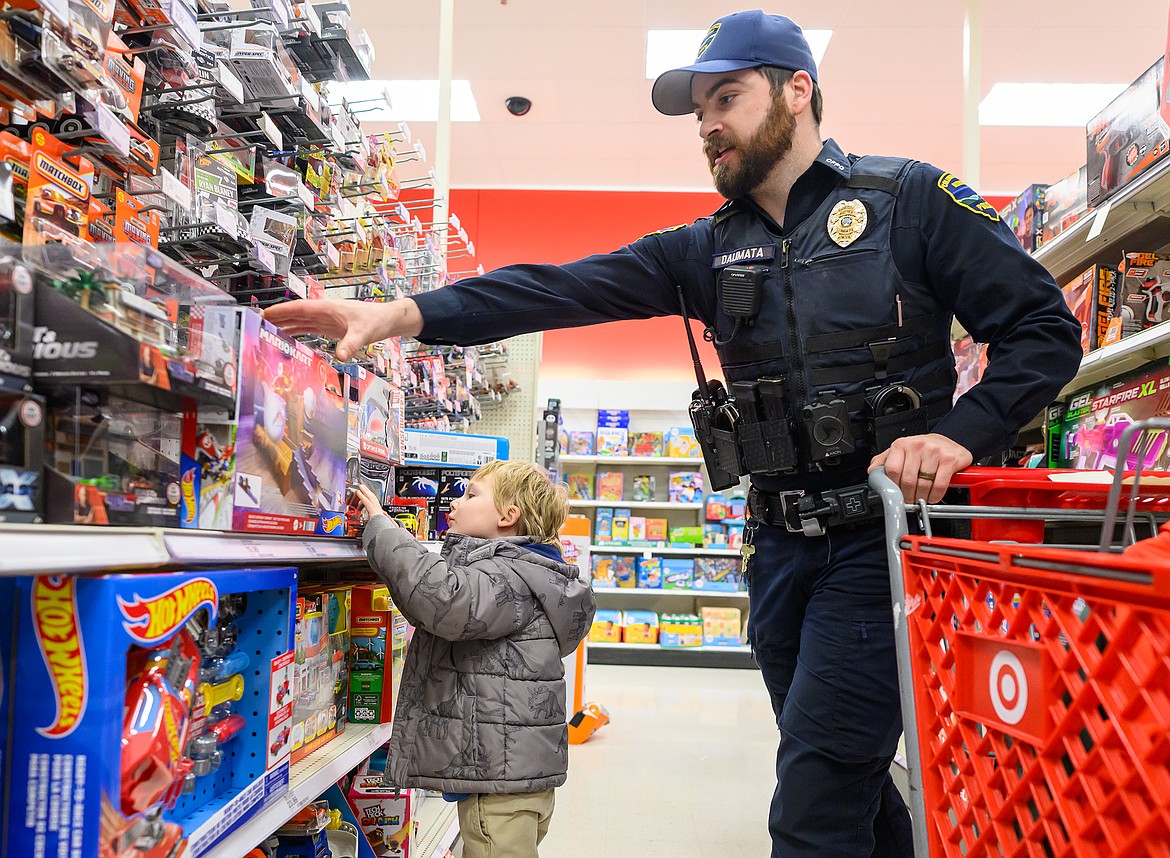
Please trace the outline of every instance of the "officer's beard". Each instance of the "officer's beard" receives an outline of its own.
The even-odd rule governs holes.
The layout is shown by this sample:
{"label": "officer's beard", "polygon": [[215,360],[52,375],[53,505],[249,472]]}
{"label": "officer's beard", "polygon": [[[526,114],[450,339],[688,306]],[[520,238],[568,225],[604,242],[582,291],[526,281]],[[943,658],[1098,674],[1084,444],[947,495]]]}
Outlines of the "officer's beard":
{"label": "officer's beard", "polygon": [[[795,135],[796,121],[782,97],[774,97],[768,114],[760,128],[742,145],[726,135],[714,135],[705,141],[704,150],[708,158],[715,188],[726,200],[746,196],[757,188],[791,149]],[[729,161],[718,165],[713,163],[718,151],[729,146],[735,146],[738,164]]]}

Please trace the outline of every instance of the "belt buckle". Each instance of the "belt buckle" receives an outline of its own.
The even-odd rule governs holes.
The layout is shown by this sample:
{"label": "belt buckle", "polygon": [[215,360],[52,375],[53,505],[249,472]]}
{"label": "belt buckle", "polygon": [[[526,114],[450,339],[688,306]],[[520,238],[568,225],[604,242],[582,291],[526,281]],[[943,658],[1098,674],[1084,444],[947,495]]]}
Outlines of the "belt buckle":
{"label": "belt buckle", "polygon": [[776,495],[779,500],[783,521],[787,531],[791,533],[804,534],[804,530],[800,523],[799,512],[796,505],[805,494],[804,490],[795,490],[793,491],[781,492]]}

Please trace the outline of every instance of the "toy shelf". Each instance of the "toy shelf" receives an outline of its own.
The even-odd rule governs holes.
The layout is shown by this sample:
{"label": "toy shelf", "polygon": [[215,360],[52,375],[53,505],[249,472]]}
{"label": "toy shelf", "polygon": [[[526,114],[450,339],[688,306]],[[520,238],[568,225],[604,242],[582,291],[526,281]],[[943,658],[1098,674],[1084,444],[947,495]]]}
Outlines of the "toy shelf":
{"label": "toy shelf", "polygon": [[595,587],[593,591],[595,596],[603,596],[612,594],[623,598],[632,596],[645,599],[661,597],[711,598],[726,598],[747,600],[749,596],[748,592],[739,590],[725,591],[686,589]]}
{"label": "toy shelf", "polygon": [[746,668],[755,667],[750,646],[700,647],[664,647],[654,644],[599,643],[589,642],[586,650],[589,663],[596,664]]}
{"label": "toy shelf", "polygon": [[702,467],[702,459],[694,457],[635,456],[588,455],[562,454],[560,460],[562,464],[603,464],[626,465],[690,465],[697,469]]}
{"label": "toy shelf", "polygon": [[[1093,263],[1120,257],[1121,251],[1163,244],[1170,224],[1170,160],[1162,163],[1113,195],[1034,253],[1034,257],[1046,267],[1060,284],[1080,273]],[[1121,242],[1131,245],[1122,249]],[[1097,221],[1104,219],[1098,230]]]}
{"label": "toy shelf", "polygon": [[570,500],[568,505],[572,508],[587,508],[594,509],[604,507],[610,508],[619,507],[630,509],[661,509],[698,510],[703,508],[704,504],[696,502],[692,503],[661,501],[634,501],[620,500],[616,501],[602,500]]}
{"label": "toy shelf", "polygon": [[[238,858],[261,843],[300,809],[313,801],[323,792],[390,739],[392,724],[364,725],[350,724],[341,735],[291,766],[288,791],[252,817],[244,824],[206,852],[198,853],[209,858]],[[214,818],[191,834],[190,842],[195,843],[208,836],[208,827],[215,824]]]}
{"label": "toy shelf", "polygon": [[645,546],[609,545],[603,542],[590,544],[590,552],[597,554],[631,554],[638,555],[648,558],[654,556],[741,556],[738,550],[723,548],[689,548]]}
{"label": "toy shelf", "polygon": [[358,539],[240,533],[158,528],[132,528],[93,526],[0,524],[0,576],[32,574],[77,574],[159,568],[171,565],[222,563],[301,563],[360,562],[366,557]]}
{"label": "toy shelf", "polygon": [[444,801],[441,797],[428,795],[421,803],[418,815],[418,826],[411,854],[416,854],[424,858],[450,858],[459,835],[459,826],[456,803]]}

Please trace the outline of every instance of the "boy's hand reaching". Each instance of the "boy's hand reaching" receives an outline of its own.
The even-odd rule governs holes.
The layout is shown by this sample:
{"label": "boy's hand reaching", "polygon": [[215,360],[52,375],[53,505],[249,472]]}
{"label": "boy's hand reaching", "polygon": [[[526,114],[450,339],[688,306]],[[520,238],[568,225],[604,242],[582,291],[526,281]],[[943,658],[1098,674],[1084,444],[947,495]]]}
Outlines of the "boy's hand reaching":
{"label": "boy's hand reaching", "polygon": [[377,516],[385,516],[386,514],[376,496],[371,490],[364,485],[359,484],[354,490],[349,505],[360,508],[365,512],[367,519],[372,519]]}

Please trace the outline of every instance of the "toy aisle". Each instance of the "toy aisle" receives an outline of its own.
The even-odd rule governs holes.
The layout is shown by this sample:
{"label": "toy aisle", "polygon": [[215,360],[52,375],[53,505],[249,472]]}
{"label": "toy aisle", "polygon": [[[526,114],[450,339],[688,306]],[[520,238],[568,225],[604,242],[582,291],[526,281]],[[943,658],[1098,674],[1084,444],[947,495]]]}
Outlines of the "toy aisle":
{"label": "toy aisle", "polygon": [[[359,487],[428,551],[438,552],[475,469],[492,461],[534,461],[565,486],[570,512],[559,541],[595,596],[598,610],[564,665],[571,767],[543,853],[551,857],[766,854],[777,725],[748,640],[748,480],[713,481],[691,416],[692,362],[678,318],[645,320],[460,347],[391,337],[338,361],[334,338],[289,334],[264,317],[265,308],[306,297],[381,303],[424,294],[509,263],[573,260],[715,210],[721,199],[666,175],[668,153],[615,192],[605,171],[567,191],[540,171],[569,169],[527,148],[565,149],[580,177],[599,167],[573,147],[584,125],[567,123],[542,138],[506,137],[560,98],[492,49],[526,90],[499,72],[481,85],[498,103],[488,131],[451,138],[451,46],[485,52],[506,31],[545,45],[584,21],[582,39],[600,38],[590,13],[508,0],[465,12],[471,27],[452,36],[452,1],[403,4],[389,25],[380,6],[352,0],[7,0],[0,12],[0,587],[1,858],[453,858],[462,847],[453,797],[389,782],[388,745],[413,628],[368,563],[353,498]],[[1170,503],[1164,477],[1170,458],[1170,53],[1120,58],[1128,83],[1076,128],[1073,161],[986,206],[1055,279],[1083,330],[1078,374],[1021,433],[1007,467],[962,476],[957,510],[973,521],[962,539],[932,536],[929,517],[947,512],[873,494],[887,511],[906,733],[892,771],[912,810],[918,855],[1164,855],[1170,847],[1170,704],[1170,565],[1151,549]],[[387,56],[439,58],[443,109],[421,121],[427,140],[381,110],[392,103]],[[988,349],[955,326],[956,398],[979,383]],[[1053,545],[1095,527],[1103,550]],[[729,10],[714,2],[683,16],[696,27]],[[1129,505],[1122,538],[1131,557],[1110,545],[1117,517]],[[452,159],[480,169],[452,183]],[[785,420],[761,397],[758,422]]]}

